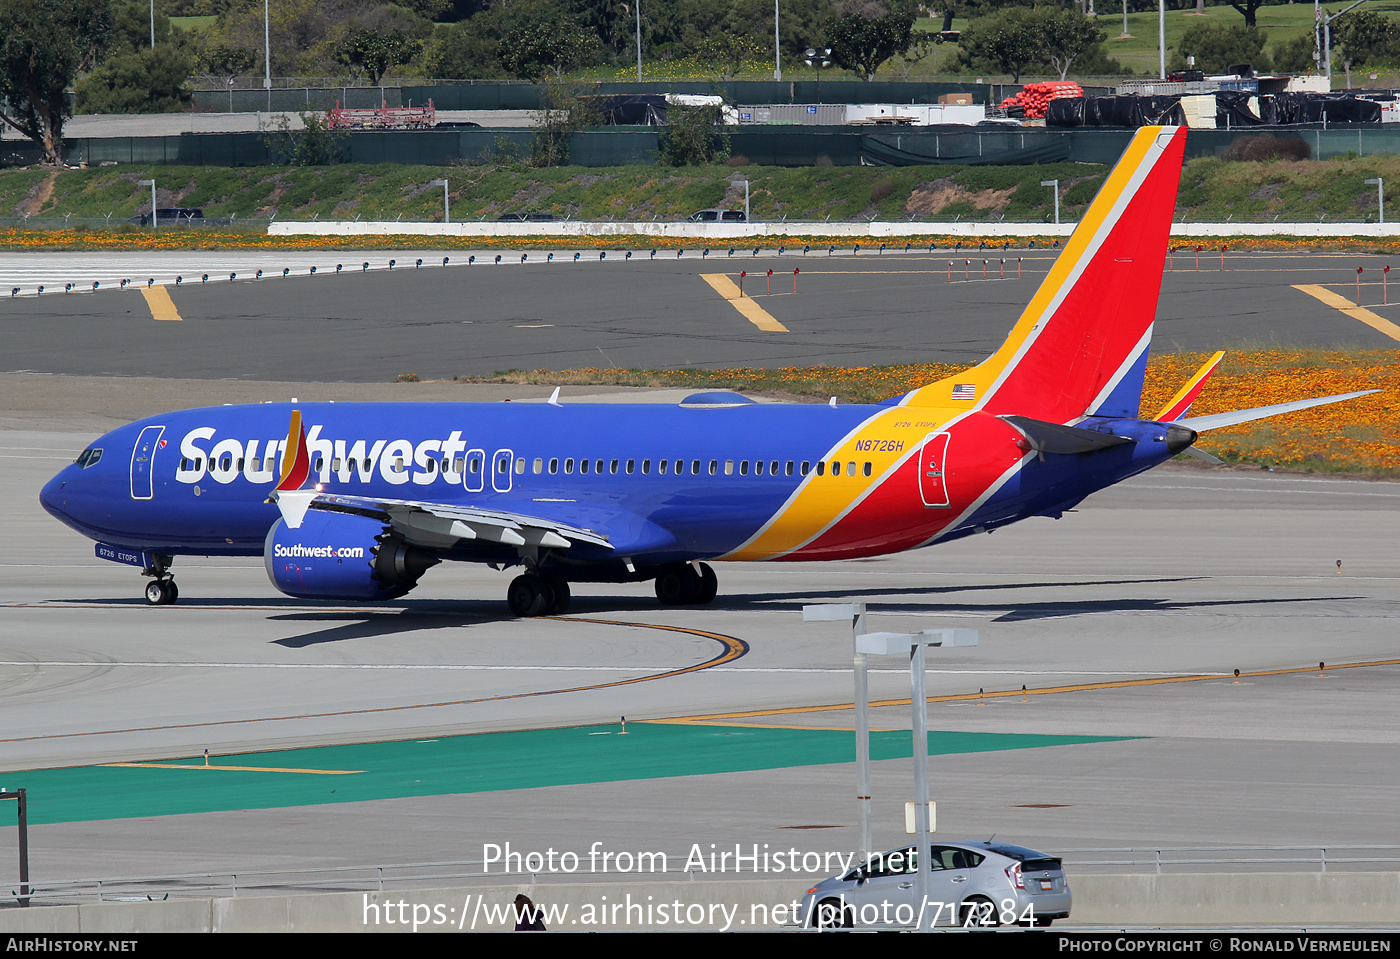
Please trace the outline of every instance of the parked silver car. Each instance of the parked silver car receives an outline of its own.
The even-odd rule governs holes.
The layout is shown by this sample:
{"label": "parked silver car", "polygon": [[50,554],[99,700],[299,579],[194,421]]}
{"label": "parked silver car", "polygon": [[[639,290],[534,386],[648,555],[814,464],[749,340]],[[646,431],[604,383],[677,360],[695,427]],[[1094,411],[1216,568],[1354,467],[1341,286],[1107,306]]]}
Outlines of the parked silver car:
{"label": "parked silver car", "polygon": [[[935,925],[982,927],[1014,924],[1044,926],[1070,915],[1071,893],[1059,858],[1020,846],[991,841],[937,842],[931,845],[932,875],[926,913]],[[808,890],[800,914],[809,925],[824,928],[863,926],[915,926],[919,912],[917,897],[917,850],[913,845],[874,856],[869,863],[823,881]]]}

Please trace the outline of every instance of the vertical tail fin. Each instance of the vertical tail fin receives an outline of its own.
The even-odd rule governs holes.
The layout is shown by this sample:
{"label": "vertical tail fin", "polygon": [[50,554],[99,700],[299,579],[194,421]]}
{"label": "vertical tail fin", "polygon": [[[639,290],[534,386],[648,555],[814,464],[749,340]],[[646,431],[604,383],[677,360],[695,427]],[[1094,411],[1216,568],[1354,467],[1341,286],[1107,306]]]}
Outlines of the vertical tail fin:
{"label": "vertical tail fin", "polygon": [[1187,130],[1176,127],[1144,127],[1136,133],[1005,342],[994,355],[974,369],[910,393],[901,405],[932,405],[1019,414],[1064,424],[1086,414],[1138,416],[1147,351],[1162,280],[1162,270],[1180,176]]}

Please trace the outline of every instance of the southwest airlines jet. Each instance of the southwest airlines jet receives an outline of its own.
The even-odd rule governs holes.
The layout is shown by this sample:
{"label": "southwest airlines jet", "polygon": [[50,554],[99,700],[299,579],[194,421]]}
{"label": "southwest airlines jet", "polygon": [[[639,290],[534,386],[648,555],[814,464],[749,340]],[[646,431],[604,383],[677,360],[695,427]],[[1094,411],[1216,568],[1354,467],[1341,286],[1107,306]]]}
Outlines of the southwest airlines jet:
{"label": "southwest airlines jet", "polygon": [[509,608],[518,617],[564,613],[573,583],[653,580],[662,604],[705,604],[716,597],[717,579],[708,561],[805,561],[864,557],[928,546],[1036,516],[1058,516],[1090,494],[1191,450],[1199,432],[1361,395],[1354,393],[1204,417],[1184,418],[1218,355],[1152,420],[1139,419],[1141,392],[1186,138],[1185,128],[1153,127],[1138,131],[1021,317],[995,355],[973,369],[874,405],[760,405],[733,393],[700,393],[674,405],[595,405],[549,404],[273,404],[195,409],[145,419],[105,434],[43,488],[40,501],[51,514],[97,542],[97,556],[142,568],[152,605],[178,599],[171,563],[179,555],[261,555],[275,587],[304,599],[377,602],[405,595],[432,566],[446,559],[522,569],[507,589]]}

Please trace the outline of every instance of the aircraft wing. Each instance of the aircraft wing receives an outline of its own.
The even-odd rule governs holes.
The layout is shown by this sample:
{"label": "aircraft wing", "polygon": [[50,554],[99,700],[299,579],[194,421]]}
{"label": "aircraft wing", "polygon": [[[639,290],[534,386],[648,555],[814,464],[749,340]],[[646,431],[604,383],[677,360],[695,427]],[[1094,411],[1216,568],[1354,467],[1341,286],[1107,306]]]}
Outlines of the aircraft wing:
{"label": "aircraft wing", "polygon": [[511,546],[531,546],[565,549],[580,542],[612,549],[608,535],[543,518],[519,513],[423,501],[403,500],[321,493],[312,498],[308,508],[351,513],[375,517],[392,525],[409,543],[427,548],[447,548],[463,540],[479,540]]}
{"label": "aircraft wing", "polygon": [[1295,401],[1263,407],[1177,420],[1178,424],[1193,430],[1198,433],[1319,406],[1344,401],[1380,391],[1372,389],[1325,397]]}

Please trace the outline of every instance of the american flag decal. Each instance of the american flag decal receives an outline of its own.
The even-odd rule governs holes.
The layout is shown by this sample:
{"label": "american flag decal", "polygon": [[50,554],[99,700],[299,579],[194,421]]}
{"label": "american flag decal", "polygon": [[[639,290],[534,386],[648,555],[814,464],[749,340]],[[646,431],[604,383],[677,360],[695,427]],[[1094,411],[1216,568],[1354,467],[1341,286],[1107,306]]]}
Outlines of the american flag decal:
{"label": "american flag decal", "polygon": [[976,386],[973,384],[955,384],[952,389],[951,399],[956,400],[974,400],[976,395]]}

